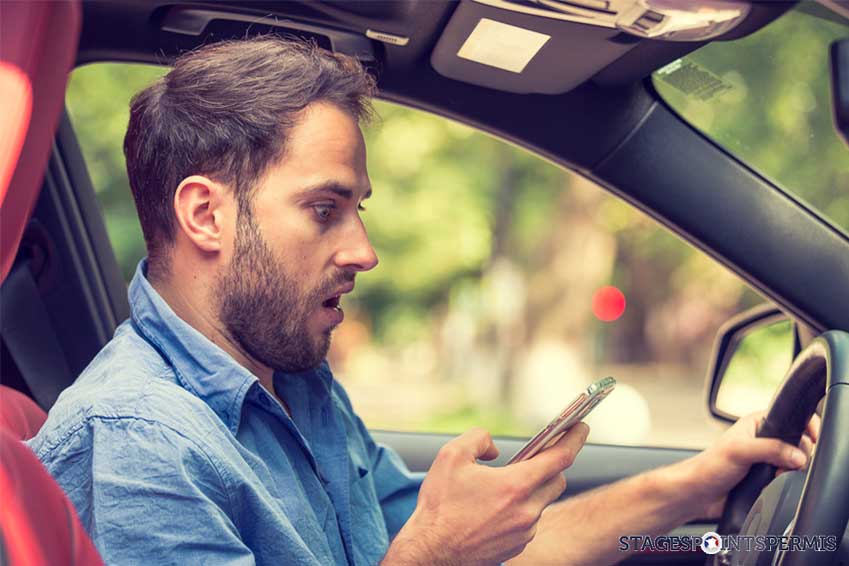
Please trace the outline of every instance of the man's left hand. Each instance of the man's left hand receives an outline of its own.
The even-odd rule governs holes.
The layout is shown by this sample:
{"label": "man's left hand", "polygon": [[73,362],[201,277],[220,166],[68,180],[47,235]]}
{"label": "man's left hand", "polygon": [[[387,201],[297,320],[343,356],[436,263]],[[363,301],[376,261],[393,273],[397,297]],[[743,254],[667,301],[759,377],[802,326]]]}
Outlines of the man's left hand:
{"label": "man's left hand", "polygon": [[793,446],[780,440],[756,437],[756,431],[765,414],[764,412],[756,412],[741,418],[720,437],[716,444],[686,462],[691,486],[699,504],[703,505],[704,518],[718,518],[722,512],[728,492],[744,478],[752,464],[763,462],[768,463],[778,468],[777,473],[804,467],[810,458],[819,434],[820,418],[816,414],[812,417],[798,446]]}

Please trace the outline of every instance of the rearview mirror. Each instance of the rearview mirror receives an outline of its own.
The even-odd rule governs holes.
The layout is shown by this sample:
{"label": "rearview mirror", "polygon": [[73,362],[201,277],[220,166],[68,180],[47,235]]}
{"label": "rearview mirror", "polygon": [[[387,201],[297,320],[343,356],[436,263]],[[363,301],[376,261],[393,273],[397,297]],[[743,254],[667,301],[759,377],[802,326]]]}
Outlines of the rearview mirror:
{"label": "rearview mirror", "polygon": [[708,401],[711,414],[718,419],[731,422],[746,414],[767,408],[774,392],[790,366],[797,347],[793,323],[786,315],[772,305],[766,304],[752,308],[731,319],[719,330],[714,346],[711,366],[708,373]]}

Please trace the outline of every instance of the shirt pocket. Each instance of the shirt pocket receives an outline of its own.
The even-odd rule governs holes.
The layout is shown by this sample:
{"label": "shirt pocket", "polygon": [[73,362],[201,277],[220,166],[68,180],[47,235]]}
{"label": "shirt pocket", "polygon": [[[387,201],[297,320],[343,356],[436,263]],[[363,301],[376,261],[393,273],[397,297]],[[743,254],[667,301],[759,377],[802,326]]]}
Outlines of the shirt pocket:
{"label": "shirt pocket", "polygon": [[357,565],[366,564],[372,565],[378,563],[388,549],[389,543],[388,536],[381,506],[377,496],[371,472],[367,468],[355,464],[353,478],[351,486],[351,505],[352,531]]}

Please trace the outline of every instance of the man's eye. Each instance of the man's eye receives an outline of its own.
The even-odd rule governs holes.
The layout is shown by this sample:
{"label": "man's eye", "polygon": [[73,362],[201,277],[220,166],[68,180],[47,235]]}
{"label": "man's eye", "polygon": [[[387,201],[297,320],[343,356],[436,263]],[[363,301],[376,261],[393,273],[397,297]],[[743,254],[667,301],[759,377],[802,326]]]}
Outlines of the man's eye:
{"label": "man's eye", "polygon": [[358,204],[358,210],[362,211],[366,211],[366,208],[364,207],[360,204],[359,206]]}
{"label": "man's eye", "polygon": [[326,222],[330,217],[335,206],[331,204],[319,204],[312,207],[315,211],[318,218],[319,222]]}

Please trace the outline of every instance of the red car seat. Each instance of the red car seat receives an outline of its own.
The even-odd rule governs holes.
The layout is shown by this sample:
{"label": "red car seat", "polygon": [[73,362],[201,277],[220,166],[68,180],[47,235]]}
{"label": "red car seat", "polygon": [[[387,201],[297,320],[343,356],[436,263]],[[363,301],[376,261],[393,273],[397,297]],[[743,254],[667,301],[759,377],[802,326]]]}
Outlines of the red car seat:
{"label": "red car seat", "polygon": [[14,389],[0,385],[0,429],[5,431],[16,440],[27,440],[35,436],[45,421],[47,416],[41,408],[27,396]]}
{"label": "red car seat", "polygon": [[[75,1],[57,3],[35,2],[12,2],[3,4],[0,22],[0,98],[4,103],[4,111],[0,115],[0,283],[11,269],[23,231],[39,192],[63,102],[67,76],[74,63],[81,22],[80,4]],[[70,565],[101,565],[102,561],[67,497],[28,447],[20,441],[36,433],[47,416],[30,398],[7,387],[0,386],[0,540],[0,564],[13,566]]]}
{"label": "red car seat", "polygon": [[70,501],[28,447],[21,442],[35,434],[46,418],[46,414],[31,399],[12,389],[0,385],[0,498],[3,503],[0,507],[0,563],[12,566],[70,565],[99,565],[103,563],[96,549],[86,533]]}

